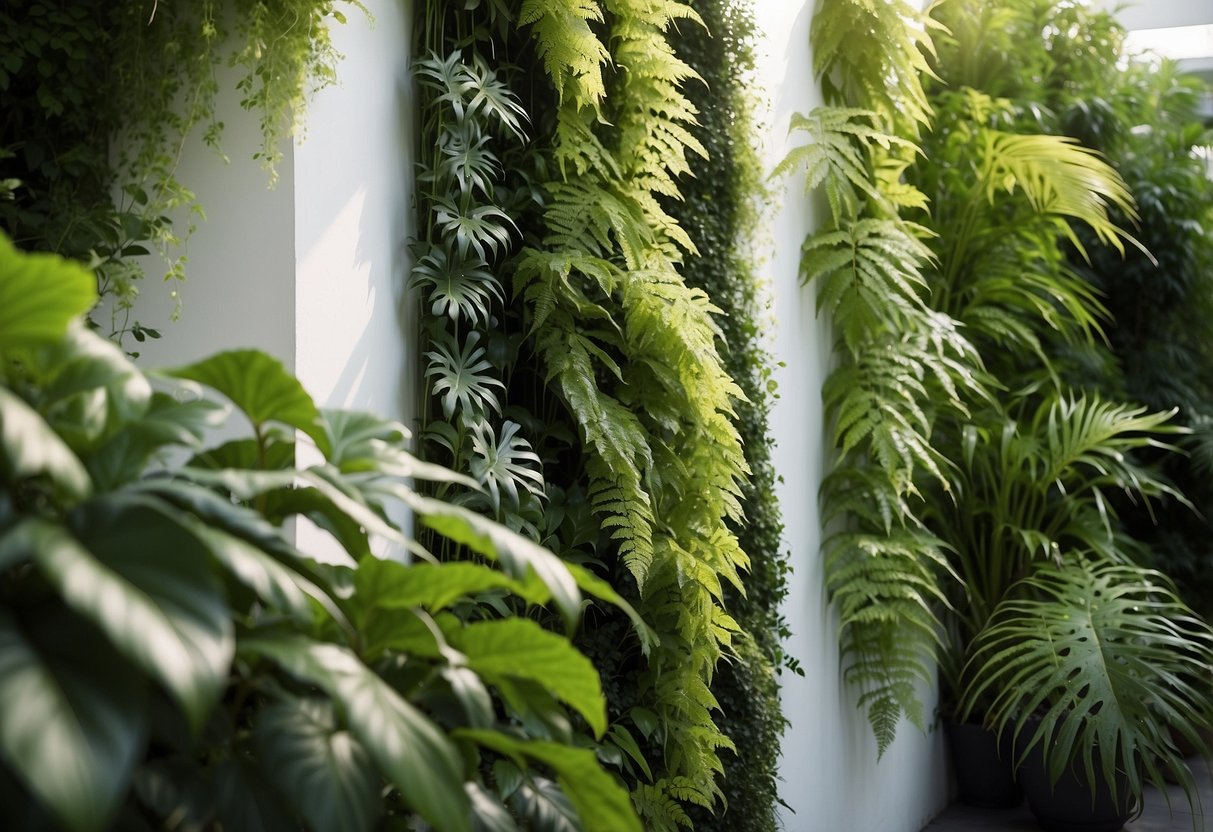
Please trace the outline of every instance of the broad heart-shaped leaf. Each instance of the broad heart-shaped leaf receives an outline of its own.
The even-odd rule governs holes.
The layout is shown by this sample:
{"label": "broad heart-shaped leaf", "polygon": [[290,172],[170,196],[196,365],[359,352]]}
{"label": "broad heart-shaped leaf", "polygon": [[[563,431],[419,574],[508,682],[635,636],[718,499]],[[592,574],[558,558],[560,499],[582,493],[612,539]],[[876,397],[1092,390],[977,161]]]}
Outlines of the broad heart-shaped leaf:
{"label": "broad heart-shaped leaf", "polygon": [[578,812],[585,832],[644,832],[626,790],[610,775],[601,768],[593,751],[549,742],[520,740],[495,731],[462,729],[454,732],[457,738],[466,739],[519,761],[526,757],[553,769],[561,787]]}
{"label": "broad heart-shaped leaf", "polygon": [[36,639],[30,640],[14,620],[0,610],[0,755],[32,793],[73,832],[91,832],[105,828],[127,787],[132,768],[140,752],[145,732],[142,678],[125,670],[105,643],[88,628],[81,629],[75,619],[44,616],[40,621],[24,622]]}
{"label": "broad heart-shaped leaf", "polygon": [[518,580],[526,580],[529,572],[533,572],[548,588],[556,605],[570,627],[579,619],[581,597],[576,582],[564,563],[547,549],[491,520],[461,507],[418,495],[402,487],[394,493],[421,518],[422,522],[442,535],[500,563],[507,574]]}
{"label": "broad heart-shaped leaf", "polygon": [[73,452],[32,408],[6,388],[0,386],[0,471],[7,482],[12,483],[31,477],[46,476],[66,495],[75,499],[82,499],[92,492],[92,483],[87,471]]}
{"label": "broad heart-shaped leaf", "polygon": [[158,392],[153,394],[150,408],[142,418],[124,425],[86,458],[87,467],[100,491],[106,491],[115,489],[140,475],[156,452],[168,446],[194,447],[200,442],[206,429],[221,424],[227,409],[213,402],[202,400],[180,402],[170,395]]}
{"label": "broad heart-shaped leaf", "polygon": [[55,342],[63,336],[69,323],[90,310],[97,301],[96,279],[84,267],[53,254],[26,254],[18,251],[4,234],[0,232],[0,354],[13,349]]}
{"label": "broad heart-shaped leaf", "polygon": [[330,701],[316,698],[288,698],[265,707],[255,717],[253,734],[263,766],[273,781],[305,819],[311,829],[338,832],[357,832],[370,829],[382,807],[379,795],[381,779],[365,748],[348,731],[338,727]]}
{"label": "broad heart-shaped leaf", "polygon": [[149,498],[114,495],[85,504],[70,516],[73,534],[44,520],[29,520],[24,527],[37,565],[71,608],[94,623],[131,662],[162,684],[180,704],[194,729],[199,731],[224,686],[234,652],[233,627],[219,581],[212,570],[209,553],[198,539]]}
{"label": "broad heart-shaped leaf", "polygon": [[274,662],[290,674],[319,687],[335,701],[355,738],[365,747],[381,772],[400,792],[405,802],[440,832],[471,832],[471,808],[465,791],[462,760],[458,750],[437,725],[397,693],[349,651],[334,644],[316,642],[298,635],[264,634],[240,640],[241,653],[261,656]]}
{"label": "broad heart-shaped leaf", "polygon": [[478,829],[482,832],[518,832],[518,827],[510,814],[497,798],[480,785],[474,782],[467,782],[465,788],[471,801],[475,815]]}
{"label": "broad heart-shaped leaf", "polygon": [[109,419],[118,423],[146,414],[153,391],[148,380],[135,364],[114,343],[90,330],[81,322],[71,324],[63,339],[52,347],[39,353],[32,360],[36,366],[34,372],[46,380],[43,407],[67,401],[83,394],[95,399],[103,395],[104,412]]}
{"label": "broad heart-shaped leaf", "polygon": [[597,738],[606,730],[606,707],[598,672],[590,661],[572,646],[565,637],[545,630],[532,620],[524,618],[510,618],[501,620],[473,623],[451,635],[452,645],[465,654],[468,665],[490,683],[509,678],[529,679],[544,685],[547,691],[583,715]]}
{"label": "broad heart-shaped leaf", "polygon": [[282,363],[261,351],[247,349],[223,352],[188,366],[165,371],[168,375],[192,380],[208,386],[223,394],[244,413],[259,432],[267,423],[277,422],[299,430],[311,438],[326,456],[330,453],[329,441],[316,405],[296,378],[288,372]]}
{"label": "broad heart-shaped leaf", "polygon": [[[184,481],[153,478],[146,478],[126,490],[152,495],[193,516],[187,523],[211,551],[214,558],[273,608],[302,615],[297,596],[287,585],[292,583],[317,602],[345,632],[352,633],[352,628],[333,598],[334,593],[327,578],[297,549],[284,536],[282,530],[268,522],[256,511],[232,502],[210,490]],[[228,547],[223,538],[228,535],[252,547]],[[263,559],[256,556],[257,552],[279,564],[281,570],[276,569]]]}

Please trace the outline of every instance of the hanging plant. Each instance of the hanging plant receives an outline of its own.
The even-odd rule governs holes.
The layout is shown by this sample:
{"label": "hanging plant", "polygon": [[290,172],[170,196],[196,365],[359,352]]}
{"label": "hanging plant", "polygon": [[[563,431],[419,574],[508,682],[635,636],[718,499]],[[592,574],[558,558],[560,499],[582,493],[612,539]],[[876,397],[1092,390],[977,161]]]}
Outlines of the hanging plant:
{"label": "hanging plant", "polygon": [[[259,115],[262,140],[256,155],[273,179],[282,139],[298,124],[308,92],[335,80],[338,55],[330,43],[329,24],[345,22],[341,7],[362,8],[355,0],[258,0],[251,2],[160,3],[155,0],[60,2],[53,0],[15,0],[0,12],[0,111],[0,178],[9,196],[0,201],[0,226],[22,249],[52,251],[88,264],[97,274],[99,293],[110,301],[109,335],[121,342],[128,334],[138,342],[161,333],[129,318],[144,268],[139,257],[156,252],[165,264],[167,280],[184,280],[186,259],[179,251],[202,210],[188,184],[176,178],[183,142],[200,127],[204,141],[219,151],[223,126],[216,118],[217,70],[228,63],[242,68],[236,84],[242,107]],[[185,229],[167,219],[174,208],[187,210]]]}

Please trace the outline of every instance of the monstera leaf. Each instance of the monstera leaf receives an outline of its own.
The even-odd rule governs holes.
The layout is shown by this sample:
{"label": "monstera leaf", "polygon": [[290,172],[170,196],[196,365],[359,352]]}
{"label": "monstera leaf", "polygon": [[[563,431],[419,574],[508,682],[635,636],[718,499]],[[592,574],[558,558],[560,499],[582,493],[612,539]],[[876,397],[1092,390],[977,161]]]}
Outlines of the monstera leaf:
{"label": "monstera leaf", "polygon": [[[1195,785],[1172,736],[1180,735],[1200,749],[1209,748],[1199,731],[1213,727],[1213,705],[1208,694],[1207,673],[1213,662],[1213,631],[1182,602],[1162,574],[1131,565],[1085,562],[1075,557],[1064,565],[1042,565],[1018,587],[1017,598],[1000,604],[985,631],[981,633],[964,674],[969,683],[962,704],[962,718],[978,712],[982,702],[990,701],[985,722],[998,727],[1014,726],[1019,756],[1038,743],[1045,743],[1045,759],[1054,782],[1068,766],[1080,765],[1089,783],[1101,778],[1111,786],[1118,770],[1127,776],[1132,794],[1140,799],[1143,777],[1165,790],[1165,777],[1173,777],[1183,786],[1190,802],[1195,800]],[[1036,713],[1043,718],[1031,736],[1024,729]]]}

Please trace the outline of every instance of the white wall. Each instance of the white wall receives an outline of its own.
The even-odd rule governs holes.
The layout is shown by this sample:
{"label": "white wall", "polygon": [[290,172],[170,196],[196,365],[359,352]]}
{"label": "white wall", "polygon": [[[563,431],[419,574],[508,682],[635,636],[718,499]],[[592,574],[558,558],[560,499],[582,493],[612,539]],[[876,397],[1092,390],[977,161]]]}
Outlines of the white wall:
{"label": "white wall", "polygon": [[[207,216],[188,242],[187,281],[180,287],[158,285],[151,268],[134,317],[163,331],[164,339],[139,345],[141,363],[149,367],[188,362],[222,349],[251,346],[268,350],[295,372],[320,405],[356,407],[399,418],[410,412],[406,367],[411,364],[401,302],[409,221],[411,152],[406,45],[411,41],[402,4],[393,0],[369,0],[373,21],[355,10],[333,30],[334,45],[344,54],[337,84],[319,91],[309,104],[306,135],[284,144],[278,184],[271,190],[267,174],[251,159],[260,141],[258,114],[241,111],[233,70],[222,72],[218,117],[226,124],[222,145],[229,164],[195,139],[187,144],[178,172],[180,181],[195,190]],[[184,301],[180,322],[168,322],[175,287]]]}
{"label": "white wall", "polygon": [[408,65],[411,36],[402,2],[378,0],[366,3],[374,16],[373,24],[355,10],[348,10],[348,24],[333,27],[333,44],[345,56],[338,69],[339,85],[319,91],[308,108],[306,134],[295,142],[293,160],[296,281],[293,294],[296,369],[301,381],[317,400],[333,406],[354,407],[400,418],[410,412],[404,369],[412,363],[411,339],[402,335],[405,304],[401,302],[407,272],[405,243],[410,233],[412,146]]}
{"label": "white wall", "polygon": [[[163,338],[139,344],[128,338],[123,346],[140,352],[140,363],[147,368],[189,363],[217,351],[252,346],[268,351],[294,368],[294,223],[292,214],[295,198],[291,146],[284,146],[278,185],[270,190],[268,175],[252,157],[261,143],[258,117],[241,109],[234,87],[240,75],[229,67],[217,73],[223,93],[218,97],[216,117],[225,124],[221,146],[230,163],[195,135],[186,142],[177,172],[178,180],[195,192],[207,218],[194,218],[198,228],[185,244],[187,278],[184,283],[162,283],[163,265],[155,258],[145,258],[147,271],[132,318],[161,331]],[[190,219],[183,211],[174,215],[174,226],[181,235]],[[176,304],[173,291],[180,293],[182,304],[180,321],[169,320]]]}
{"label": "white wall", "polygon": [[[785,612],[794,634],[786,648],[803,666],[805,677],[783,673],[783,705],[791,726],[784,738],[781,795],[794,811],[783,814],[786,829],[797,832],[918,832],[947,802],[946,768],[939,734],[924,735],[911,725],[902,724],[893,747],[878,762],[875,741],[864,714],[856,708],[856,692],[841,681],[836,616],[824,600],[818,489],[825,468],[827,443],[820,393],[830,360],[832,337],[828,326],[816,317],[814,289],[800,286],[798,270],[800,244],[818,221],[814,200],[804,194],[802,178],[775,183],[774,213],[769,224],[771,248],[766,277],[773,291],[777,331],[774,344],[776,358],[784,364],[777,373],[780,397],[773,408],[771,428],[778,444],[773,458],[782,481],[779,495],[794,572]],[[765,147],[768,170],[782,157],[797,139],[786,136],[791,113],[806,112],[822,102],[812,74],[807,32],[813,3],[805,0],[766,0],[755,4],[759,24],[766,34],[759,68],[773,108]]]}

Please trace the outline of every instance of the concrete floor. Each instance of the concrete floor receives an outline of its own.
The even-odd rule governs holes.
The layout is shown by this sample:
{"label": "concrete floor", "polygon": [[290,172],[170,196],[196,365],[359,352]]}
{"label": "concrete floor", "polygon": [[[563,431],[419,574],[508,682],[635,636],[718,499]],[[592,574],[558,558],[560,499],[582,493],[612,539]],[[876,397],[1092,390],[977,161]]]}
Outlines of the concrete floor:
{"label": "concrete floor", "polygon": [[[1181,787],[1171,785],[1165,793],[1148,786],[1144,796],[1144,809],[1141,816],[1124,827],[1124,832],[1213,832],[1213,778],[1208,767],[1198,759],[1190,762],[1198,784],[1199,803],[1195,814],[1185,798]],[[1039,832],[1039,828],[1027,806],[1009,810],[988,810],[953,804],[925,828],[922,832]]]}

